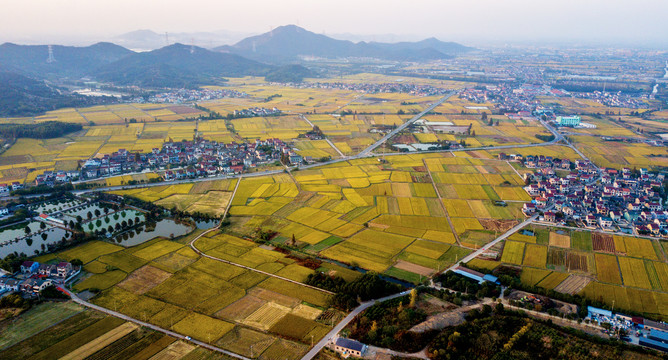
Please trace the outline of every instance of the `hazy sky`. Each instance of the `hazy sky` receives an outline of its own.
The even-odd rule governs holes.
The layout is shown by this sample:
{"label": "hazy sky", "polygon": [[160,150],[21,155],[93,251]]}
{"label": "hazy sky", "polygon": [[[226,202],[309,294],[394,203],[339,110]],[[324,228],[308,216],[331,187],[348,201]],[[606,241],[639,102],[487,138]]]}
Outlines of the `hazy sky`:
{"label": "hazy sky", "polygon": [[600,41],[626,43],[632,42],[668,44],[668,0],[404,0],[240,0],[236,1],[224,0],[0,0],[0,41],[51,38],[56,35],[82,38],[107,37],[139,29],[149,29],[159,32],[186,32],[228,30],[255,33],[265,32],[272,27],[288,24],[296,24],[318,33],[386,34],[435,36],[443,40],[485,42],[561,40],[587,42]]}

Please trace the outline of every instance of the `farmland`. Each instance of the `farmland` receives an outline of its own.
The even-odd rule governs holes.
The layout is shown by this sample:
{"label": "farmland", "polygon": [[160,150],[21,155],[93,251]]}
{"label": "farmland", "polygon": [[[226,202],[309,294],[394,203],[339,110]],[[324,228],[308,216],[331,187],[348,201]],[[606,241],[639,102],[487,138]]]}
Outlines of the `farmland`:
{"label": "farmland", "polygon": [[[92,290],[101,292],[90,301],[101,306],[211,344],[219,344],[242,353],[250,352],[241,344],[252,345],[255,357],[274,346],[285,345],[294,350],[293,356],[300,356],[307,348],[305,344],[313,336],[316,341],[329,331],[329,327],[315,320],[329,304],[330,294],[237,266],[201,257],[182,243],[158,238],[136,246],[124,248],[103,242],[93,242],[53,255],[52,261],[79,256],[85,260],[84,269],[96,270],[73,285],[76,291]],[[313,271],[300,265],[294,260],[281,253],[265,249],[250,241],[213,231],[198,241],[198,245],[208,254],[233,261],[253,268],[287,277],[296,281],[303,281]],[[103,350],[138,330],[128,325],[116,324],[116,327],[98,335],[99,339],[88,340],[89,346],[67,347],[71,358],[88,356]],[[154,350],[166,352],[195,351],[188,345],[174,345],[170,343]],[[310,324],[303,334],[290,332],[292,323]],[[229,343],[230,337],[248,335],[241,342]],[[278,340],[278,336],[289,337],[291,341]],[[107,264],[104,268],[95,264]],[[259,342],[263,347],[254,347]]]}
{"label": "farmland", "polygon": [[[344,154],[352,155],[379,138],[378,134],[369,133],[371,127],[381,124],[397,125],[408,119],[409,115],[400,116],[396,114],[400,109],[408,114],[420,111],[437,98],[404,93],[380,94],[356,100],[360,95],[355,91],[326,89],[302,89],[254,83],[247,78],[232,82],[238,90],[250,94],[249,98],[225,98],[197,103],[202,108],[226,116],[236,111],[255,107],[276,108],[282,112],[279,116],[195,121],[198,117],[210,114],[189,104],[141,104],[133,103],[97,106],[86,108],[64,108],[31,118],[11,118],[1,119],[3,123],[37,123],[47,121],[58,121],[82,124],[83,130],[60,138],[41,140],[20,138],[14,145],[0,156],[0,182],[32,182],[40,172],[58,170],[78,170],[80,161],[93,157],[99,157],[123,149],[133,152],[146,153],[168,141],[192,140],[196,128],[200,137],[226,144],[259,139],[277,138],[295,143],[298,154],[315,158],[338,156],[338,152],[323,140],[311,140],[299,138],[312,127],[301,115],[305,115],[329,137]],[[130,181],[147,181],[156,174],[136,174],[117,177],[101,181],[104,185],[111,186],[126,184]],[[341,111],[359,112],[361,114],[338,116]],[[444,84],[440,86],[450,87],[454,84]]]}
{"label": "farmland", "polygon": [[609,304],[615,303],[615,308],[646,313],[650,317],[668,318],[668,311],[663,306],[668,288],[668,265],[665,261],[656,240],[650,240],[636,237],[611,235],[603,233],[560,229],[540,226],[531,226],[510,236],[504,247],[499,261],[475,259],[470,264],[480,267],[493,269],[503,263],[522,266],[520,280],[525,284],[570,294],[579,294],[594,300]]}
{"label": "farmland", "polygon": [[[162,334],[113,317],[109,317],[94,311],[84,310],[69,302],[53,305],[55,310],[63,311],[62,315],[49,320],[41,319],[43,326],[36,328],[32,322],[35,318],[34,314],[21,314],[19,321],[22,325],[13,325],[2,334],[4,343],[0,352],[0,357],[16,359],[20,358],[43,359],[61,358],[66,359],[91,358],[118,359],[126,359],[134,355],[138,358],[147,359],[160,352],[173,351],[177,344],[184,344],[171,337]],[[190,345],[179,346],[181,357],[189,354],[203,356],[215,356],[215,352]],[[45,315],[56,314],[41,308],[31,310]],[[26,333],[28,323],[33,325]],[[65,310],[77,308],[75,312]]]}

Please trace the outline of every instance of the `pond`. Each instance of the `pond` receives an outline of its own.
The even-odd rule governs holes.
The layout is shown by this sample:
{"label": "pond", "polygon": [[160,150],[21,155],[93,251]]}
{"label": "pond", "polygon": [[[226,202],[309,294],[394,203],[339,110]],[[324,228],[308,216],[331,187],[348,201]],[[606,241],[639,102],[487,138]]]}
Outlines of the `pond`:
{"label": "pond", "polygon": [[523,229],[519,232],[523,235],[530,236],[534,236],[534,232],[529,230]]}
{"label": "pond", "polygon": [[196,225],[197,229],[204,229],[204,230],[213,228],[214,227],[218,224],[219,220],[211,219],[207,220],[198,220],[196,221]]}
{"label": "pond", "polygon": [[[48,245],[57,243],[64,238],[69,238],[71,233],[61,228],[52,227],[44,230],[39,233],[34,233],[28,237],[9,243],[3,243],[0,247],[0,258],[3,258],[10,254],[15,252],[19,254],[23,253],[29,256],[35,255],[35,254],[48,249]],[[39,228],[39,223],[31,222],[30,227],[36,232]],[[20,237],[24,237],[26,235],[22,227],[20,230]],[[42,234],[46,234],[46,239],[44,239]]]}
{"label": "pond", "polygon": [[83,204],[83,202],[79,200],[67,200],[63,199],[61,200],[51,201],[39,204],[40,205],[32,205],[27,208],[37,213],[42,214],[40,213],[48,214],[66,209],[77,206]]}
{"label": "pond", "polygon": [[95,210],[98,210],[100,214],[104,214],[104,208],[96,204],[88,204],[76,208],[66,212],[64,214],[74,220],[77,216],[81,216],[83,219],[87,219],[87,215],[89,211],[95,218]]}
{"label": "pond", "polygon": [[104,216],[101,216],[100,218],[89,221],[82,224],[82,227],[85,232],[94,232],[103,228],[108,229],[110,225],[114,230],[117,224],[122,224],[123,221],[125,221],[127,226],[128,221],[132,220],[133,223],[142,222],[144,221],[144,214],[136,210],[128,209]]}
{"label": "pond", "polygon": [[27,221],[22,223],[15,226],[7,227],[0,231],[0,244],[5,243],[21,238],[26,237],[27,235],[24,230],[27,225],[30,229],[32,233],[37,232],[41,230],[40,228],[41,222],[37,221]]}
{"label": "pond", "polygon": [[193,229],[191,226],[183,223],[178,223],[170,219],[164,219],[148,226],[143,225],[135,229],[133,229],[115,236],[109,240],[124,246],[134,246],[157,237],[174,238],[190,233]]}

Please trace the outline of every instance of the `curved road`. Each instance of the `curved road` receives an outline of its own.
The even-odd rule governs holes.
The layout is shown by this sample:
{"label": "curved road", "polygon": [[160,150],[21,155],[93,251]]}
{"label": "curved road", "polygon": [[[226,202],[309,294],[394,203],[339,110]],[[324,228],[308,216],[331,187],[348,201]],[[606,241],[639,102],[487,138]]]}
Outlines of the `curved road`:
{"label": "curved road", "polygon": [[372,300],[362,303],[340,322],[307,353],[303,356],[301,360],[310,360],[336,336],[352,320],[363,311],[375,304],[377,302],[381,302],[410,294],[410,291],[405,291],[400,293],[384,297],[376,300]]}

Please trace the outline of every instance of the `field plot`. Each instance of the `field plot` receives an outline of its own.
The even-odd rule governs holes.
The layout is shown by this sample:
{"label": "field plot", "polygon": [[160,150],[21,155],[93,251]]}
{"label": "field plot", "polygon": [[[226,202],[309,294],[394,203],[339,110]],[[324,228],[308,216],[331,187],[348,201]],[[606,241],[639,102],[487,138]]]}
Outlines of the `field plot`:
{"label": "field plot", "polygon": [[578,293],[585,288],[587,284],[592,280],[587,277],[576,275],[570,275],[569,277],[554,288],[555,291],[567,294],[573,295]]}
{"label": "field plot", "polygon": [[570,242],[571,240],[569,235],[564,234],[560,234],[556,232],[550,232],[549,237],[549,245],[564,248],[570,248]]}
{"label": "field plot", "polygon": [[622,281],[618,264],[616,256],[601,254],[595,254],[596,267],[598,280],[602,282],[618,284],[622,285]]}
{"label": "field plot", "polygon": [[527,244],[526,247],[523,264],[525,266],[529,266],[541,268],[545,268],[546,264],[548,249],[546,246],[539,245],[533,244]]}
{"label": "field plot", "polygon": [[519,265],[521,265],[523,257],[524,257],[525,245],[524,243],[515,241],[507,240],[504,246],[501,261],[504,262]]}
{"label": "field plot", "polygon": [[619,264],[621,271],[624,284],[628,286],[637,287],[648,289],[652,288],[643,260],[626,257],[618,257]]}
{"label": "field plot", "polygon": [[615,243],[613,239],[612,235],[598,233],[596,232],[591,234],[593,245],[593,250],[598,251],[610,253],[615,253]]}

